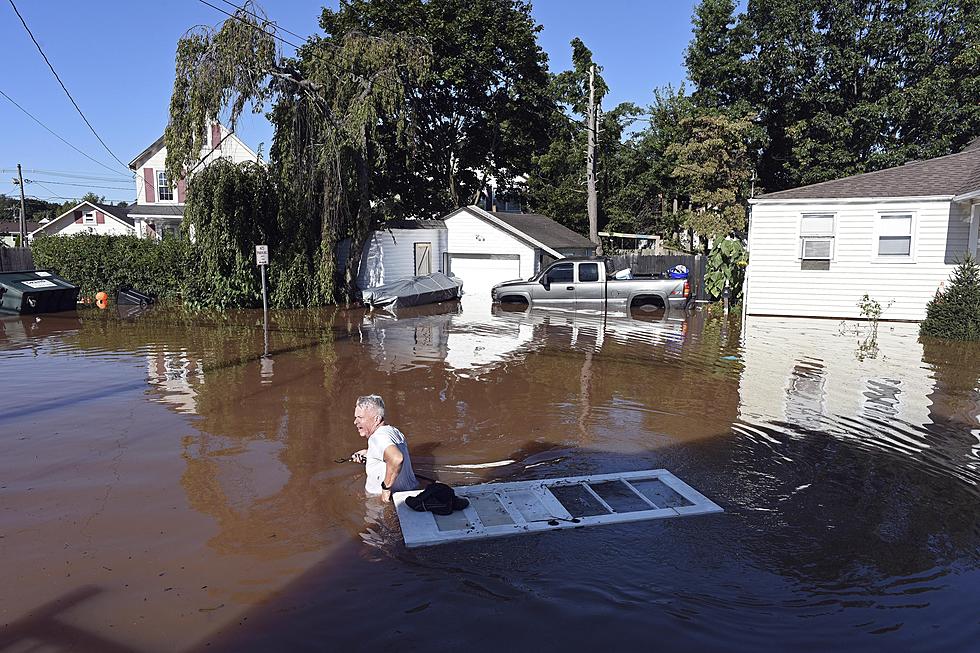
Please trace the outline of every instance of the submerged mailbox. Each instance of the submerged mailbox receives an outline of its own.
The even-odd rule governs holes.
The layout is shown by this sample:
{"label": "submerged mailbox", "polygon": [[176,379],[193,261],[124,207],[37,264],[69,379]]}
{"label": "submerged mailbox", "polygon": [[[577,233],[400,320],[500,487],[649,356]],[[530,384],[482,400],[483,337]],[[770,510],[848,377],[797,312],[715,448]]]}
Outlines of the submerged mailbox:
{"label": "submerged mailbox", "polygon": [[47,270],[32,270],[34,271],[0,272],[0,314],[37,314],[75,310],[79,294],[79,288]]}

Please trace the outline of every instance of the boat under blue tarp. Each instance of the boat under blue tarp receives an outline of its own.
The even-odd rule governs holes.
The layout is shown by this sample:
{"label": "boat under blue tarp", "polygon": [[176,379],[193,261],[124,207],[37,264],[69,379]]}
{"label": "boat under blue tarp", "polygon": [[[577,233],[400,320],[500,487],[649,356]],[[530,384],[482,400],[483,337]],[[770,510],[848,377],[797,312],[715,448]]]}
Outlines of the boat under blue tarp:
{"label": "boat under blue tarp", "polygon": [[419,276],[363,290],[362,297],[365,304],[370,307],[376,307],[399,308],[429,304],[457,299],[462,295],[462,279],[436,272],[428,275]]}

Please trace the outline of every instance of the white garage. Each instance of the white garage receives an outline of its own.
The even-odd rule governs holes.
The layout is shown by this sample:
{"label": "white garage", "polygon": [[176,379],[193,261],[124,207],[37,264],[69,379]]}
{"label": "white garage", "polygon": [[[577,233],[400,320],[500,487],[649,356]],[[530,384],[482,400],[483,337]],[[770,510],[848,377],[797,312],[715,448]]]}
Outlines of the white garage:
{"label": "white garage", "polygon": [[486,211],[475,205],[458,209],[444,218],[448,234],[446,257],[446,266],[450,273],[462,279],[465,295],[472,297],[478,295],[489,301],[490,287],[502,281],[529,278],[552,261],[567,256],[593,254],[595,248],[589,240],[543,215]]}
{"label": "white garage", "polygon": [[[456,210],[441,220],[415,220],[387,225],[385,229],[374,233],[365,244],[359,274],[359,286],[363,289],[430,272],[440,271],[461,278],[466,297],[485,299],[488,306],[490,302],[490,287],[502,281],[529,278],[554,260],[568,256],[586,256],[594,253],[594,245],[586,238],[543,215],[486,211],[476,206],[468,206]],[[341,246],[340,259],[346,255]]]}

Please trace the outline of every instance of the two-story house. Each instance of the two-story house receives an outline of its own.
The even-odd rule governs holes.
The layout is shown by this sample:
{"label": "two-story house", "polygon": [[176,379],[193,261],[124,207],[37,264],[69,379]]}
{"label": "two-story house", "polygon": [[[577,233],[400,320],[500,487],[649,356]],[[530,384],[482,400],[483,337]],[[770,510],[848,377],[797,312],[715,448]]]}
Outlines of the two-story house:
{"label": "two-story house", "polygon": [[[161,237],[169,232],[177,232],[182,221],[186,197],[186,180],[169,180],[165,170],[166,148],[163,135],[138,155],[128,165],[134,171],[137,194],[137,203],[129,208],[128,216],[133,222],[136,234],[141,237]],[[208,142],[201,152],[199,166],[204,166],[219,158],[227,158],[235,164],[247,161],[257,161],[258,156],[233,133],[218,123],[211,126]]]}
{"label": "two-story house", "polygon": [[[129,206],[114,206],[83,201],[50,221],[42,224],[28,235],[31,240],[38,235],[70,235],[78,233],[92,233],[106,235],[136,235],[140,237],[162,238],[165,234],[178,232],[182,220],[186,196],[186,185],[184,179],[172,184],[165,171],[166,150],[163,135],[130,162],[129,167],[135,173],[136,203]],[[219,158],[226,158],[235,163],[258,160],[257,155],[234,134],[218,123],[211,126],[208,143],[201,149],[201,167]]]}

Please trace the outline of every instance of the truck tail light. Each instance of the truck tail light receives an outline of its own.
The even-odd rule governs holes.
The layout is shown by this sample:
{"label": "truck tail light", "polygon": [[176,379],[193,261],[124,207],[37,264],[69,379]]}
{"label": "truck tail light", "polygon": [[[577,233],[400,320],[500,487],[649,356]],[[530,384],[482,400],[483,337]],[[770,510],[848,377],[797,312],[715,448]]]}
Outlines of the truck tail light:
{"label": "truck tail light", "polygon": [[685,298],[689,298],[690,296],[690,285],[689,281],[685,280],[683,290],[683,294]]}

